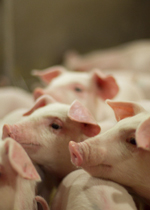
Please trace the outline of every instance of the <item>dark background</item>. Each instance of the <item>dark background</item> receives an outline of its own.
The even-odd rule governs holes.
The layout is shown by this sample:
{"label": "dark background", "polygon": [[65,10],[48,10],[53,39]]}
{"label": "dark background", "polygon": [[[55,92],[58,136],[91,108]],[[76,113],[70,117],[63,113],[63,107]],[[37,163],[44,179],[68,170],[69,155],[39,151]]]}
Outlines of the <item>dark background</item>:
{"label": "dark background", "polygon": [[6,75],[13,85],[19,86],[29,90],[32,89],[32,84],[36,82],[36,78],[32,77],[30,73],[32,69],[43,69],[52,65],[61,64],[64,54],[67,50],[74,49],[78,51],[82,54],[97,49],[102,49],[111,47],[130,41],[140,39],[150,39],[150,0],[62,0],[24,0],[0,0],[0,76]]}

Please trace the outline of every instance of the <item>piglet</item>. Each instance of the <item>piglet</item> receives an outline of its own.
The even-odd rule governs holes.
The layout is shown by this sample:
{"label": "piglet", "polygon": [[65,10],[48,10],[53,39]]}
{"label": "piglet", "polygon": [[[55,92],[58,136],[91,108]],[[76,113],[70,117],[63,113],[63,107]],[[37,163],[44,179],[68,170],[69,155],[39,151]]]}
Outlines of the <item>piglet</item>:
{"label": "piglet", "polygon": [[82,143],[78,143],[71,141],[69,145],[72,163],[77,166],[81,167],[91,174],[92,176],[106,179],[114,181],[128,187],[136,194],[137,194],[146,200],[150,205],[150,171],[149,167],[150,159],[150,113],[146,111],[143,107],[136,103],[130,102],[123,102],[107,100],[107,102],[114,112],[117,121],[116,125],[107,131],[92,138],[87,139]]}
{"label": "piglet", "polygon": [[[83,106],[79,101],[75,101],[70,105],[68,105],[56,102],[51,96],[44,95],[37,100],[34,105],[29,111],[24,114],[25,118],[16,123],[12,125],[6,124],[3,128],[3,139],[7,137],[11,137],[12,138],[21,144],[28,154],[33,162],[41,167],[44,172],[46,179],[51,181],[50,185],[56,185],[58,181],[76,168],[70,161],[70,156],[68,148],[68,144],[70,140],[74,138],[78,142],[82,141],[90,137],[97,135],[100,131],[100,127],[87,108]],[[47,195],[43,197],[47,198]]]}
{"label": "piglet", "polygon": [[[61,66],[55,66],[41,71],[35,70],[31,73],[34,75],[40,77],[41,80],[45,82],[46,86],[45,88],[36,88],[33,93],[35,99],[44,94],[49,94],[58,101],[62,103],[71,104],[75,99],[79,100],[82,104],[88,108],[96,119],[101,120],[105,119],[108,114],[105,110],[104,101],[106,99],[110,99],[114,98],[117,94],[119,90],[119,88],[115,80],[111,75],[107,75],[107,76],[97,69],[94,70],[89,73],[85,72],[71,72]],[[103,110],[99,116],[98,112],[99,110]]]}
{"label": "piglet", "polygon": [[40,96],[44,94],[49,94],[58,101],[63,103],[70,104],[76,99],[78,100],[85,106],[89,109],[97,121],[101,121],[107,119],[112,118],[113,114],[110,108],[103,102],[107,99],[122,100],[132,100],[136,101],[144,98],[144,93],[131,81],[127,79],[123,78],[118,78],[117,80],[112,76],[108,74],[104,74],[100,69],[94,69],[89,72],[73,72],[67,70],[61,66],[53,66],[53,67],[46,69],[42,71],[35,70],[31,73],[41,78],[40,79],[45,82],[47,86],[44,88],[36,88],[34,91],[34,98],[36,99]]}
{"label": "piglet", "polygon": [[12,139],[7,137],[4,141],[0,141],[0,209],[3,210],[10,210],[14,209],[25,210],[37,210],[37,204],[36,206],[37,201],[41,203],[42,204],[44,208],[42,209],[48,210],[48,207],[46,203],[43,198],[36,198],[35,193],[36,184],[41,180],[35,168],[27,154],[23,148],[16,142]]}
{"label": "piglet", "polygon": [[91,176],[83,170],[81,169],[73,172],[72,172],[64,178],[60,185],[54,198],[51,206],[51,210],[82,210],[84,209],[89,210],[93,210],[97,209],[102,210],[137,210],[134,201],[132,197],[127,191],[125,188],[118,184],[111,181],[108,181],[97,178]]}
{"label": "piglet", "polygon": [[16,109],[23,108],[27,108],[29,109],[33,104],[33,99],[32,94],[31,94],[24,90],[20,88],[8,86],[9,87],[0,87],[0,118],[2,118],[7,114]]}
{"label": "piglet", "polygon": [[92,69],[92,68],[109,69],[115,70],[118,69],[131,69],[136,72],[141,71],[141,72],[145,71],[149,71],[150,63],[150,40],[137,40],[130,42],[126,43],[110,48],[103,49],[90,52],[83,55],[81,55],[78,53],[74,51],[67,52],[64,57],[64,65],[68,68],[73,70],[84,71],[88,71]]}

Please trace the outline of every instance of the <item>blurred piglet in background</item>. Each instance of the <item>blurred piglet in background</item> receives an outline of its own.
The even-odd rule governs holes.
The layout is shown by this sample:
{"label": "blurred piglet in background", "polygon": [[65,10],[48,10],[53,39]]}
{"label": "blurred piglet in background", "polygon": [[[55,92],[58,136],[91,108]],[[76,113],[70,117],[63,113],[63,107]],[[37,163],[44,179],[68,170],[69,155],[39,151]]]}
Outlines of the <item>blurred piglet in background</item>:
{"label": "blurred piglet in background", "polygon": [[72,70],[83,71],[89,71],[93,68],[99,68],[104,70],[106,69],[110,69],[115,70],[119,69],[123,70],[130,69],[137,72],[144,71],[150,71],[150,41],[148,40],[136,40],[138,41],[134,41],[130,42],[110,48],[99,50],[93,51],[89,53],[82,55],[74,51],[68,51],[64,56],[64,65],[68,68]]}
{"label": "blurred piglet in background", "polygon": [[[75,99],[79,100],[82,104],[88,108],[97,120],[105,119],[107,114],[105,110],[104,99],[111,99],[115,97],[119,90],[119,88],[115,80],[112,76],[105,76],[102,72],[98,70],[94,70],[90,73],[75,72],[71,72],[67,70],[61,66],[56,66],[40,71],[34,69],[33,74],[39,77],[46,83],[46,88],[36,88],[34,91],[34,98],[36,99],[40,96],[44,94],[48,94],[55,98],[58,101],[62,103],[71,104]],[[99,116],[99,110],[103,110]]]}
{"label": "blurred piglet in background", "polygon": [[72,72],[67,70],[61,66],[56,66],[40,71],[34,69],[33,74],[41,78],[47,85],[45,88],[36,88],[34,91],[34,95],[35,99],[44,94],[48,94],[55,98],[58,101],[63,103],[70,104],[76,99],[78,100],[85,106],[89,109],[97,121],[101,121],[110,118],[114,118],[113,113],[109,106],[105,102],[106,99],[123,100],[130,100],[135,101],[140,100],[144,98],[144,94],[141,89],[137,86],[130,80],[123,77],[119,77],[116,82],[115,77],[105,74],[98,69],[94,69],[89,72]]}

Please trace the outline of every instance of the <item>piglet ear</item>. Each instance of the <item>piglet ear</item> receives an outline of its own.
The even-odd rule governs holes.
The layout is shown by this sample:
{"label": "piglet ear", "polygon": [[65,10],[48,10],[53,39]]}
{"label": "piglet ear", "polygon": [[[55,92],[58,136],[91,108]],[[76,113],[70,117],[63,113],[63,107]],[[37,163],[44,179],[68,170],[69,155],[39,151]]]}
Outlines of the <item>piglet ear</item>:
{"label": "piglet ear", "polygon": [[33,92],[34,99],[36,100],[41,96],[45,94],[44,90],[41,88],[38,87],[36,88],[35,89]]}
{"label": "piglet ear", "polygon": [[13,169],[22,177],[26,179],[32,180],[41,181],[40,177],[37,172],[33,164],[25,151],[22,147],[22,146],[17,143],[17,142],[10,138],[6,138],[4,143],[5,151],[8,156],[8,158]]}
{"label": "piglet ear", "polygon": [[48,84],[52,81],[51,80],[58,76],[65,71],[66,71],[65,68],[64,68],[61,66],[55,66],[42,70],[38,71],[40,70],[32,70],[31,74],[35,76],[41,77],[40,78],[41,80]]}
{"label": "piglet ear", "polygon": [[137,146],[150,151],[150,118],[147,119],[143,122],[141,123],[136,132],[136,138]]}
{"label": "piglet ear", "polygon": [[44,95],[40,97],[35,101],[34,105],[30,110],[23,114],[23,116],[27,116],[33,113],[35,110],[47,105],[47,104],[54,103],[57,101],[49,95],[45,95],[47,94]]}
{"label": "piglet ear", "polygon": [[114,77],[112,76],[103,74],[99,69],[96,69],[92,70],[92,83],[94,83],[94,86],[96,90],[98,96],[99,95],[103,100],[110,99],[114,98],[117,94],[119,90],[118,84],[117,83]]}
{"label": "piglet ear", "polygon": [[100,127],[92,115],[86,107],[82,105],[79,101],[75,100],[71,105],[70,109],[68,113],[68,116],[71,120],[81,123],[81,127],[83,131],[83,133],[89,137],[95,136],[95,135],[99,134],[99,133],[101,129]]}
{"label": "piglet ear", "polygon": [[106,100],[106,102],[113,110],[117,121],[119,121],[125,118],[134,116],[135,115],[143,111],[145,111],[145,109],[143,107],[136,103],[132,102],[126,102],[120,101],[120,102],[118,101]]}

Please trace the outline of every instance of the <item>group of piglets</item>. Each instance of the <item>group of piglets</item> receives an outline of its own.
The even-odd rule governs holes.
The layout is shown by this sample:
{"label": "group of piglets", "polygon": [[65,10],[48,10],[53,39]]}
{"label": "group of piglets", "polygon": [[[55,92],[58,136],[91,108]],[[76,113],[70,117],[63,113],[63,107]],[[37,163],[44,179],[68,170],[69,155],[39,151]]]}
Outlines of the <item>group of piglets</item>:
{"label": "group of piglets", "polygon": [[79,70],[69,69],[63,65],[59,66],[55,66],[42,70],[33,70],[32,75],[37,76],[41,82],[41,86],[34,89],[33,93],[29,93],[19,88],[9,87],[1,87],[0,92],[0,136],[0,210],[102,210],[145,210],[150,209],[150,186],[149,182],[150,172],[148,168],[150,157],[150,110],[148,92],[148,87],[142,88],[137,81],[132,73],[132,68],[131,71],[106,69],[93,68],[86,70]]}

